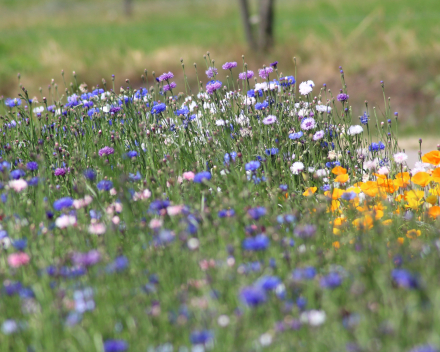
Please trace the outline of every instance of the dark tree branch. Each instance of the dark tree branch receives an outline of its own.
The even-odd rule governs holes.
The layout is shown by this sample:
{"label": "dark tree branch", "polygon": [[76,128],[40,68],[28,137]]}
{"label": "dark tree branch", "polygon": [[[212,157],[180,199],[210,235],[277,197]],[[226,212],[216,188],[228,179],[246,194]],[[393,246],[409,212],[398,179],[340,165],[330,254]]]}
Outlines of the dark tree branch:
{"label": "dark tree branch", "polygon": [[248,44],[252,50],[256,50],[258,48],[257,47],[252,31],[250,20],[248,1],[246,0],[239,0],[241,14],[245,32],[246,40]]}
{"label": "dark tree branch", "polygon": [[267,51],[273,46],[274,42],[273,24],[274,22],[274,0],[260,0],[260,11],[259,18],[260,16],[259,30],[259,49],[262,51]]}

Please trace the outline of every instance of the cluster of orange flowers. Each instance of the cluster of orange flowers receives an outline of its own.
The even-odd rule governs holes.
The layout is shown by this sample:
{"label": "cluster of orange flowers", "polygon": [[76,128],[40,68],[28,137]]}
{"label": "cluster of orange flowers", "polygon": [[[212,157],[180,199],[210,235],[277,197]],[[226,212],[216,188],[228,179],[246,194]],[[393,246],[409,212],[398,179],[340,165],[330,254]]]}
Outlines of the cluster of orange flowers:
{"label": "cluster of orange flowers", "polygon": [[[348,221],[345,211],[355,209],[361,214],[351,222],[357,230],[368,230],[373,228],[375,221],[381,220],[382,225],[388,226],[392,224],[394,215],[400,214],[409,209],[418,213],[420,218],[436,220],[440,215],[440,151],[432,151],[422,156],[422,161],[436,166],[436,168],[427,172],[419,172],[412,176],[407,172],[398,172],[393,179],[388,175],[373,173],[375,180],[363,182],[358,182],[348,187],[349,176],[345,168],[337,166],[332,169],[332,174],[335,175],[333,182],[338,183],[345,188],[334,188],[323,193],[331,201],[327,211],[335,215],[335,219],[330,223],[333,227],[333,234],[340,235]],[[389,213],[389,219],[382,220],[385,214],[386,206],[381,202],[386,200],[393,205],[393,211]],[[413,239],[422,235],[420,230],[412,229],[406,232],[406,238]],[[318,187],[308,187],[302,195],[310,197],[316,193]],[[340,243],[337,241],[332,243],[335,248],[340,248]],[[405,237],[399,237],[398,242],[402,244]],[[343,197],[347,193],[351,193],[350,197]]]}

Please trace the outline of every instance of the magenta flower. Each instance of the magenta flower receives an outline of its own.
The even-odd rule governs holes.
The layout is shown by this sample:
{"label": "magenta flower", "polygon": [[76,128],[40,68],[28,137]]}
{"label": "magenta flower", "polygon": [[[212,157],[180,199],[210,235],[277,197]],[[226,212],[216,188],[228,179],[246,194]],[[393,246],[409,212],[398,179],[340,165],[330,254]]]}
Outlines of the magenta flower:
{"label": "magenta flower", "polygon": [[67,169],[65,168],[57,168],[56,170],[55,168],[54,175],[57,176],[65,176],[66,172],[67,174]]}
{"label": "magenta flower", "polygon": [[107,155],[114,154],[114,148],[113,148],[106,146],[104,148],[100,149],[98,154],[99,154],[100,157]]}
{"label": "magenta flower", "polygon": [[273,72],[273,67],[265,67],[267,68],[260,69],[259,71],[259,75],[262,79],[266,79],[270,76],[268,75]]}
{"label": "magenta flower", "polygon": [[222,84],[220,83],[222,82],[216,81],[212,83],[207,85],[206,88],[207,93],[211,94],[215,91],[221,88]]}
{"label": "magenta flower", "polygon": [[171,89],[175,88],[177,86],[175,82],[171,82],[168,86],[168,84],[163,86],[163,91],[169,91]]}

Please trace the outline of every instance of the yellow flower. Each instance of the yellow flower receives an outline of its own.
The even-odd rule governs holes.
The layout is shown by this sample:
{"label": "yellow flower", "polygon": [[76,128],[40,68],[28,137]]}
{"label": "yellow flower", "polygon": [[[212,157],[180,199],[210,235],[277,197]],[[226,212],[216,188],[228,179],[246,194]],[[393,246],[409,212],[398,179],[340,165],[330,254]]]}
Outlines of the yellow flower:
{"label": "yellow flower", "polygon": [[440,164],[440,151],[432,151],[422,156],[422,161],[426,163],[429,163],[436,166]]}
{"label": "yellow flower", "polygon": [[407,231],[406,236],[407,237],[411,239],[413,239],[417,237],[421,236],[421,231],[419,230],[412,229]]}
{"label": "yellow flower", "polygon": [[385,220],[381,223],[385,226],[388,226],[392,224],[392,219],[386,219],[388,220]]}
{"label": "yellow flower", "polygon": [[403,237],[399,237],[397,240],[397,242],[401,245],[403,245],[405,239]]}
{"label": "yellow flower", "polygon": [[335,249],[339,249],[340,248],[340,244],[339,241],[336,241],[332,243],[332,244]]}
{"label": "yellow flower", "polygon": [[314,194],[317,190],[317,187],[311,187],[307,188],[303,194],[303,196],[310,196]]}
{"label": "yellow flower", "polygon": [[338,235],[338,237],[341,233],[341,229],[340,231],[339,229],[334,227],[333,229],[333,233],[334,235]]}

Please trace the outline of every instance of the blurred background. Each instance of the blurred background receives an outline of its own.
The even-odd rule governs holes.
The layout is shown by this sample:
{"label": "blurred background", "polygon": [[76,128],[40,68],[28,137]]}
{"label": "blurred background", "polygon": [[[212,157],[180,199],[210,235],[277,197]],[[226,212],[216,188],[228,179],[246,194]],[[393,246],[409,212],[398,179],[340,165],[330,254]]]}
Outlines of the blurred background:
{"label": "blurred background", "polygon": [[297,81],[314,80],[318,87],[325,83],[336,93],[341,86],[339,66],[343,67],[354,113],[360,116],[365,109],[364,101],[368,99],[370,107],[375,106],[380,114],[384,107],[380,80],[385,82],[386,97],[391,97],[392,110],[399,112],[401,134],[406,135],[412,148],[417,148],[419,136],[436,144],[440,141],[440,0],[192,0],[0,0],[0,95],[17,98],[18,88],[17,72],[21,74],[21,82],[33,96],[40,97],[39,86],[47,95],[47,88],[53,77],[63,92],[64,86],[60,72],[64,68],[67,84],[73,80],[72,71],[76,71],[79,83],[86,82],[89,86],[101,84],[103,77],[111,86],[111,74],[116,74],[116,86],[125,85],[125,79],[130,79],[132,87],[142,86],[141,74],[147,69],[151,80],[151,72],[161,73],[169,70],[175,72],[177,85],[184,91],[180,58],[184,59],[186,72],[193,86],[197,85],[193,63],[197,62],[200,80],[207,81],[203,56],[208,50],[219,68],[225,61],[237,61],[240,67],[243,54],[250,68],[255,71],[264,65],[279,60],[279,72],[294,75],[293,56],[298,60]]}

